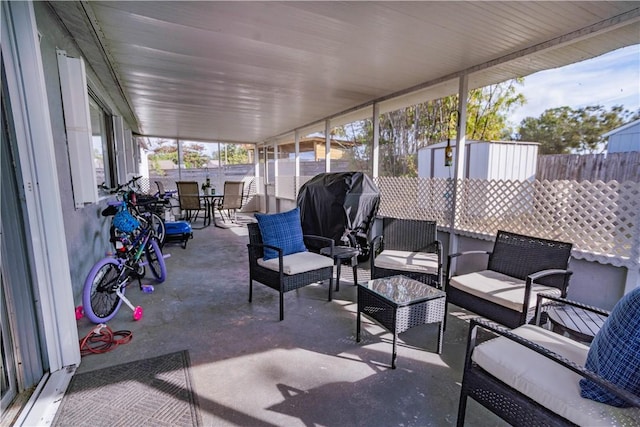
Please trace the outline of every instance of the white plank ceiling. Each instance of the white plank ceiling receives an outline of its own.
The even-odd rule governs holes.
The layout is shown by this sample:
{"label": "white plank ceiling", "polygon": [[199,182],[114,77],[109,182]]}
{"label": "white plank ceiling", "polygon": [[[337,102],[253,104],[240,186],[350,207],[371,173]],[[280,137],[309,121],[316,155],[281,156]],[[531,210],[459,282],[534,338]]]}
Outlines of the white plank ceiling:
{"label": "white plank ceiling", "polygon": [[49,3],[77,41],[87,61],[111,95],[120,95],[117,104],[138,134],[195,140],[260,143],[300,128],[324,130],[324,120],[358,110],[369,116],[372,102],[379,102],[382,111],[458,92],[458,75],[469,74],[470,89],[591,58],[621,47],[640,43],[640,2],[632,1],[477,2],[473,1],[441,2],[430,1],[338,2],[333,1],[273,2],[145,2],[90,1]]}

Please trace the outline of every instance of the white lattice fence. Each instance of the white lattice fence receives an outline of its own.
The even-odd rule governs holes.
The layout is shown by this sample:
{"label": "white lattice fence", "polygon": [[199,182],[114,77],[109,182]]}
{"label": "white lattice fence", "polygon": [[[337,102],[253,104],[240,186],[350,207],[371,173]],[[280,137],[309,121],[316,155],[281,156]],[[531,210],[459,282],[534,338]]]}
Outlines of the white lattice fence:
{"label": "white lattice fence", "polygon": [[[632,182],[619,183],[615,181],[608,182],[544,181],[508,181],[462,180],[458,182],[458,189],[455,228],[458,233],[486,237],[494,236],[499,229],[546,238],[572,242],[576,253],[582,258],[620,266],[637,267],[640,254],[640,184]],[[381,191],[380,215],[416,219],[435,219],[440,227],[450,227],[452,185],[453,181],[446,179],[400,178],[383,177],[375,180]]]}
{"label": "white lattice fence", "polygon": [[426,219],[435,220],[439,226],[448,227],[450,223],[453,192],[453,181],[449,179],[433,178],[379,177],[374,180],[381,193],[381,201],[378,215],[384,216],[409,219]]}

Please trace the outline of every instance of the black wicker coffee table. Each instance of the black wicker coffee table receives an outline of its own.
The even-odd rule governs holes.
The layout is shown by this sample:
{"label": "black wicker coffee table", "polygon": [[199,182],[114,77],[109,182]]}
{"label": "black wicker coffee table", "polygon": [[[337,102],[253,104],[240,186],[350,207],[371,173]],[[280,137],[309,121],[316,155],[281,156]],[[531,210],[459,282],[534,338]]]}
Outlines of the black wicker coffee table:
{"label": "black wicker coffee table", "polygon": [[[339,291],[341,268],[342,263],[347,263],[353,268],[354,285],[357,284],[357,271],[359,250],[355,248],[343,246],[335,246],[333,249],[333,254],[334,262],[337,266],[337,277],[335,290]],[[320,253],[324,255],[330,256],[330,247],[320,249]]]}
{"label": "black wicker coffee table", "polygon": [[418,325],[433,323],[439,323],[439,329],[437,347],[438,355],[442,350],[442,338],[444,327],[444,319],[446,308],[446,293],[424,283],[400,275],[371,280],[365,284],[358,284],[357,334],[356,339],[360,342],[361,320],[361,312],[379,323],[393,334],[392,365],[395,370],[397,354],[396,350],[398,334]]}

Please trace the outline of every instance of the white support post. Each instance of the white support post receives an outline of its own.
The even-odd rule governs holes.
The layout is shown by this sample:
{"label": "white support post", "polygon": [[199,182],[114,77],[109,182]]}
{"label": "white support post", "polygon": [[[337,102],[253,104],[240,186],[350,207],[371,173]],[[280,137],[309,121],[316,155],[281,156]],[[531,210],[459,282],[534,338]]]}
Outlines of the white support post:
{"label": "white support post", "polygon": [[182,163],[183,158],[181,141],[178,139],[176,139],[177,150],[178,158],[178,176],[179,180],[182,180]]}
{"label": "white support post", "polygon": [[279,158],[279,152],[277,142],[274,142],[273,148],[274,147],[273,153],[274,151],[274,184],[275,186],[274,193],[277,201],[279,187],[278,189],[279,168],[278,165],[279,161],[278,156]]}
{"label": "white support post", "polygon": [[294,136],[294,150],[295,154],[294,167],[294,196],[297,197],[300,178],[300,138],[299,131],[295,129]]}
{"label": "white support post", "polygon": [[254,180],[257,190],[257,184],[258,186],[260,180],[259,155],[259,149],[256,144],[253,149],[253,153],[254,175],[255,180]]}
{"label": "white support post", "polygon": [[373,178],[377,178],[379,175],[379,119],[379,104],[374,102],[373,107],[373,118],[372,122],[373,126],[373,136],[371,157],[372,173]]}
{"label": "white support post", "polygon": [[330,172],[331,167],[330,163],[330,158],[331,142],[330,144],[331,137],[330,133],[331,129],[330,124],[330,120],[326,120],[325,123],[325,172]]}
{"label": "white support post", "polygon": [[219,141],[217,144],[218,162],[218,166],[216,175],[217,179],[218,185],[221,189],[224,185],[224,181],[226,180],[226,175],[224,174],[224,170],[222,166],[221,155],[221,144]]}
{"label": "white support post", "polygon": [[[468,75],[460,76],[459,87],[459,96],[456,139],[456,145],[454,153],[455,159],[454,158],[455,165],[454,174],[455,180],[453,184],[452,197],[449,238],[449,252],[454,253],[458,251],[458,239],[455,233],[457,203],[458,187],[464,177],[464,159],[466,136],[466,117],[467,113],[466,108],[468,96]],[[451,267],[454,272],[455,270],[456,262],[455,258]],[[446,274],[450,274],[448,271]]]}

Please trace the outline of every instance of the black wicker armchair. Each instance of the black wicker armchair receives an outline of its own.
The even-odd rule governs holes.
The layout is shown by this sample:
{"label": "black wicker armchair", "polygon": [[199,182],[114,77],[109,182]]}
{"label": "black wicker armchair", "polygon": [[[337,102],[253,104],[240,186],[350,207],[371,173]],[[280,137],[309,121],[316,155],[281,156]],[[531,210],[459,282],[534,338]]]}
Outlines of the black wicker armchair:
{"label": "black wicker armchair", "polygon": [[371,243],[371,252],[370,263],[371,275],[372,279],[398,275],[402,275],[438,288],[442,288],[442,271],[443,257],[442,244],[437,238],[437,226],[435,221],[404,219],[385,217],[382,220],[382,234],[374,238]]}
{"label": "black wicker armchair", "polygon": [[[328,300],[332,301],[333,275],[333,240],[318,236],[304,235],[305,242],[314,241],[317,247],[319,242],[330,248],[329,252],[332,256],[326,256],[310,252],[306,252],[284,256],[281,248],[264,244],[262,238],[259,227],[257,223],[247,223],[249,234],[249,244],[247,245],[249,257],[249,303],[252,299],[254,280],[267,286],[279,292],[279,304],[280,320],[284,320],[284,293],[293,290],[321,281],[329,280]],[[265,247],[277,250],[278,258],[269,263],[263,261]]]}
{"label": "black wicker armchair", "polygon": [[[537,293],[547,293],[561,297],[566,297],[570,277],[573,272],[567,270],[573,244],[557,241],[544,239],[502,231],[498,232],[492,251],[470,251],[449,255],[447,263],[447,282],[446,286],[447,302],[469,310],[479,315],[509,327],[514,328],[530,321],[534,317]],[[471,254],[488,254],[487,269],[457,276],[452,274],[452,259]]]}
{"label": "black wicker armchair", "polygon": [[[465,421],[467,398],[470,397],[512,425],[525,426],[625,425],[636,425],[640,416],[640,397],[622,388],[584,367],[589,349],[586,345],[555,333],[536,325],[524,325],[511,331],[485,319],[472,319],[467,347],[458,412],[457,425],[462,427]],[[582,378],[586,378],[624,401],[629,407],[616,407],[581,397],[579,383]],[[551,297],[557,303],[572,305],[601,314],[601,310],[564,299]],[[481,342],[479,338],[481,329],[483,338],[492,335],[497,337]]]}

